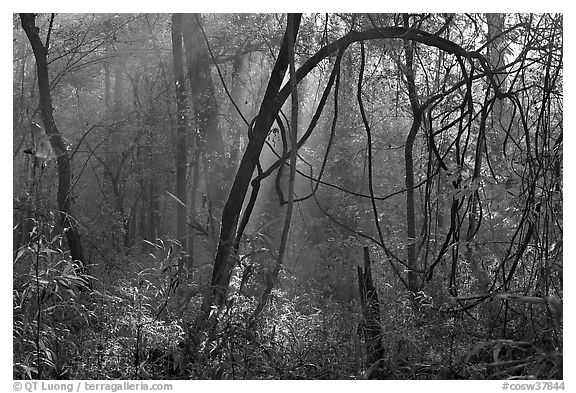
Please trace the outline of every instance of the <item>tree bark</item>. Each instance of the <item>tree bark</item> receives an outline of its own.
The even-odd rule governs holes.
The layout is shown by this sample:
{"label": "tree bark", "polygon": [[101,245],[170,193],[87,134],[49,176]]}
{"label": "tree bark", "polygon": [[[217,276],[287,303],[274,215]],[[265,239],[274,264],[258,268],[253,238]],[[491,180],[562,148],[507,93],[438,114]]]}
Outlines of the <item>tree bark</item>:
{"label": "tree bark", "polygon": [[70,158],[53,117],[53,108],[49,81],[47,55],[49,50],[42,42],[39,35],[39,29],[35,24],[36,15],[21,13],[20,17],[23,28],[31,44],[36,61],[41,115],[46,133],[50,140],[51,145],[57,157],[58,175],[58,184],[57,199],[59,211],[59,225],[65,232],[72,259],[84,263],[85,261],[80,236],[71,218],[71,198],[70,191],[71,177]]}

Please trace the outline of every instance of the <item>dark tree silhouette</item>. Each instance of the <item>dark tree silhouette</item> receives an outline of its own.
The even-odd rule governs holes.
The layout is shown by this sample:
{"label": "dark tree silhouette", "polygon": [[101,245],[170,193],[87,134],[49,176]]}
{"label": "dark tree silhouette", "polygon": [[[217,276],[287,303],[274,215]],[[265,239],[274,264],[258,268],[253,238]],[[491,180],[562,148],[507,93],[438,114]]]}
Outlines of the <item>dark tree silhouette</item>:
{"label": "dark tree silhouette", "polygon": [[39,37],[39,29],[35,23],[36,14],[22,13],[20,17],[23,28],[31,44],[36,61],[41,115],[46,134],[57,157],[58,173],[58,185],[57,198],[61,228],[65,233],[72,258],[83,263],[85,262],[80,236],[72,218],[71,207],[72,196],[70,192],[71,178],[70,157],[53,117],[53,109],[48,71],[48,63],[47,58],[49,42],[44,45]]}

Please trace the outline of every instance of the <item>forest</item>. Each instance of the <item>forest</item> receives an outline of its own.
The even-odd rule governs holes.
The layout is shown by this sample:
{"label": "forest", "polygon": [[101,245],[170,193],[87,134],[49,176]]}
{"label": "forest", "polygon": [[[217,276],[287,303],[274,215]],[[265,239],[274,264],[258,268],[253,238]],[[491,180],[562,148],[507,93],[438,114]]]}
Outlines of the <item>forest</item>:
{"label": "forest", "polygon": [[562,380],[563,369],[563,15],[518,13],[274,14],[21,14],[13,14],[13,290],[13,379],[180,380],[217,379],[396,380]]}

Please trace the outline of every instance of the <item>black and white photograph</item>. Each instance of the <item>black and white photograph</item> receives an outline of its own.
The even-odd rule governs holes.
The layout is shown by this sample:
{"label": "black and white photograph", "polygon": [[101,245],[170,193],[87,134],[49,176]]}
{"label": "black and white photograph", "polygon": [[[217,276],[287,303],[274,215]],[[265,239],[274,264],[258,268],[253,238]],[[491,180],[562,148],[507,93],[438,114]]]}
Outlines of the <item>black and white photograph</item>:
{"label": "black and white photograph", "polygon": [[323,13],[169,13],[161,13],[12,13],[12,312],[12,354],[12,391],[175,391],[169,381],[228,380],[380,380],[372,388],[384,391],[389,381],[492,381],[490,391],[523,390],[564,391],[563,342],[563,188],[564,14],[551,12],[433,12],[379,13]]}

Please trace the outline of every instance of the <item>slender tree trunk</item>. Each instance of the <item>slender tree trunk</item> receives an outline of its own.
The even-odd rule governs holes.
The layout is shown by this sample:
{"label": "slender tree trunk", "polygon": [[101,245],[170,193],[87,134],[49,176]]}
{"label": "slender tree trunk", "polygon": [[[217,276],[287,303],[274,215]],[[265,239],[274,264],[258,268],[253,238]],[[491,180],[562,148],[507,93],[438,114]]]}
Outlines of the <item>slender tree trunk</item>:
{"label": "slender tree trunk", "polygon": [[124,239],[124,247],[129,251],[133,246],[135,241],[136,221],[138,203],[141,197],[141,193],[139,193],[132,204],[132,205],[126,218],[125,224],[124,226],[125,230]]}
{"label": "slender tree trunk", "polygon": [[72,259],[85,262],[80,236],[71,217],[71,200],[70,189],[71,179],[70,158],[53,117],[53,108],[49,81],[47,55],[48,49],[42,42],[39,35],[39,29],[35,24],[35,14],[20,14],[22,26],[31,44],[36,61],[41,115],[46,133],[50,140],[53,149],[57,157],[58,175],[58,185],[57,198],[60,215],[60,226],[65,232]]}
{"label": "slender tree trunk", "polygon": [[[110,130],[110,134],[107,140],[108,150],[109,152],[106,156],[106,163],[110,170],[109,174],[116,176],[116,187],[121,180],[120,178],[122,155],[119,150],[122,145],[122,126],[120,123],[124,114],[124,104],[125,92],[124,74],[122,69],[118,64],[114,69],[115,78],[114,83],[114,98],[111,116],[112,124]],[[119,212],[121,207],[117,206]]]}
{"label": "slender tree trunk", "polygon": [[[354,59],[351,51],[346,51],[342,58],[342,67],[340,89],[340,96],[338,110],[338,130],[334,135],[334,158],[338,161],[338,165],[328,166],[328,172],[335,176],[341,178],[342,185],[345,189],[352,190],[356,190],[359,185],[358,178],[355,172],[354,164],[356,152],[351,151],[349,142],[354,138],[355,131],[355,123],[357,119],[357,107],[354,107],[355,98],[354,89],[355,85],[354,78]],[[357,225],[356,220],[352,219],[344,221],[347,226],[355,229]]]}
{"label": "slender tree trunk", "polygon": [[[235,107],[231,103],[229,111],[233,123],[230,129],[229,135],[228,137],[230,141],[230,165],[234,171],[238,168],[240,154],[242,146],[242,130],[247,129]],[[242,71],[245,61],[245,57],[239,53],[234,60],[232,74],[232,89],[231,94],[232,98],[239,108],[243,108],[242,77]]]}
{"label": "slender tree trunk", "polygon": [[[412,111],[413,120],[405,145],[405,185],[407,190],[406,195],[407,237],[407,263],[409,268],[408,273],[408,280],[409,290],[414,294],[418,291],[418,286],[417,277],[414,271],[417,267],[416,227],[415,212],[414,171],[413,154],[413,149],[417,133],[420,127],[422,118],[422,114],[417,95],[415,81],[415,75],[413,61],[413,52],[412,43],[405,39],[404,42],[404,49],[406,61],[406,68],[405,72],[408,88],[408,93]],[[405,26],[408,27],[408,16],[405,15],[404,20]]]}
{"label": "slender tree trunk", "polygon": [[[152,242],[155,240],[149,238],[149,233],[148,229],[149,223],[149,216],[148,212],[149,200],[149,194],[147,191],[147,181],[145,178],[141,178],[139,182],[142,195],[139,208],[140,212],[140,216],[139,223],[141,238]],[[148,250],[149,246],[146,245],[143,247]]]}
{"label": "slender tree trunk", "polygon": [[[469,262],[471,271],[476,280],[476,291],[481,292],[486,291],[491,283],[488,274],[479,264],[479,260],[474,254],[474,245],[472,242],[480,226],[480,194],[477,189],[471,196],[471,204],[468,218],[469,218],[467,234],[466,238],[467,242],[465,259]],[[486,136],[488,116],[487,96],[484,105],[480,114],[480,121],[477,140],[474,165],[473,180],[480,181],[484,154],[485,154]],[[504,14],[486,14],[488,35],[486,39],[490,40],[502,33],[504,20]],[[501,41],[497,37],[487,45],[488,55],[488,61],[492,70],[502,65],[503,61],[501,51]],[[496,127],[502,113],[502,100],[496,100],[492,107],[492,128]],[[502,83],[500,75],[495,74],[494,77],[498,86]]]}
{"label": "slender tree trunk", "polygon": [[[177,136],[175,141],[176,197],[183,203],[177,203],[176,218],[176,237],[180,243],[184,254],[189,253],[188,245],[187,226],[187,202],[186,181],[187,169],[188,131],[187,127],[188,123],[188,106],[185,79],[182,40],[182,16],[179,14],[172,14],[172,42],[174,75],[176,92],[177,114]],[[184,257],[180,257],[178,267],[178,274],[181,279],[184,265],[188,262],[187,268],[190,269],[189,263],[191,259]]]}
{"label": "slender tree trunk", "polygon": [[106,110],[109,112],[111,108],[111,78],[110,65],[109,63],[106,59],[103,63],[104,75],[104,99]]}
{"label": "slender tree trunk", "polygon": [[[196,146],[194,152],[191,164],[193,168],[192,175],[192,183],[189,207],[189,211],[190,219],[194,222],[198,222],[196,211],[200,171],[201,152]],[[195,254],[195,231],[193,227],[189,225],[188,230],[188,243],[189,263],[191,267],[195,264],[194,256]]]}
{"label": "slender tree trunk", "polygon": [[148,217],[148,221],[147,236],[150,241],[155,242],[156,237],[155,228],[154,199],[154,194],[153,183],[151,180],[148,184],[148,192],[149,194],[147,210]]}

